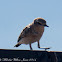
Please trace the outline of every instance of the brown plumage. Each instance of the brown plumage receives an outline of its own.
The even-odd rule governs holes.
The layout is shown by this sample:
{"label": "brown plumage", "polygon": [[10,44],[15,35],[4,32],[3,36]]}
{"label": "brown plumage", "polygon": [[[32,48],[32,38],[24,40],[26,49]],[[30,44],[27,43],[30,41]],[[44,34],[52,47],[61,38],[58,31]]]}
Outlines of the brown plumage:
{"label": "brown plumage", "polygon": [[45,25],[46,27],[50,27],[46,25],[46,21],[42,18],[35,18],[37,19],[33,19],[35,20],[30,24],[24,28],[19,37],[16,45],[14,46],[17,47],[22,44],[29,44],[31,50],[32,50],[31,43],[33,43],[37,41],[38,43],[38,48],[40,48],[39,41],[42,36],[44,31],[44,29]]}

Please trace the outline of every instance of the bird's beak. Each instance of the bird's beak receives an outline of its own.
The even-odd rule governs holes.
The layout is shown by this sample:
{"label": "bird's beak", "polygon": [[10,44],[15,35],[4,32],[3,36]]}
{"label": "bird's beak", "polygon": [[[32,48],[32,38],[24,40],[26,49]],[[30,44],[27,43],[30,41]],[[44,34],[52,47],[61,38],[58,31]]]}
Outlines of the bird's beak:
{"label": "bird's beak", "polygon": [[48,25],[44,25],[44,26],[49,27]]}

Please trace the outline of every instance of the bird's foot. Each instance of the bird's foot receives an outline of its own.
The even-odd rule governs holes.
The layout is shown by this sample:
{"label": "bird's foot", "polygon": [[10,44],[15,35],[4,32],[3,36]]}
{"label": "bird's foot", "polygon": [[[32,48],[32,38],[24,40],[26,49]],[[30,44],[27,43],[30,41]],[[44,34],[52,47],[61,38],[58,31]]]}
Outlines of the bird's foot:
{"label": "bird's foot", "polygon": [[51,48],[52,47],[39,47],[39,49],[44,49],[45,51]]}

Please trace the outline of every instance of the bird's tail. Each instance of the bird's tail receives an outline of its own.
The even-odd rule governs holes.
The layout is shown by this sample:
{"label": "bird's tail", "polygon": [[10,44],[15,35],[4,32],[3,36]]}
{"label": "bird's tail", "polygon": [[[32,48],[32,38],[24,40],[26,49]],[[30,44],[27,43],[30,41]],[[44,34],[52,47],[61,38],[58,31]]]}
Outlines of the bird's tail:
{"label": "bird's tail", "polygon": [[17,47],[21,45],[22,44],[17,44],[13,47]]}

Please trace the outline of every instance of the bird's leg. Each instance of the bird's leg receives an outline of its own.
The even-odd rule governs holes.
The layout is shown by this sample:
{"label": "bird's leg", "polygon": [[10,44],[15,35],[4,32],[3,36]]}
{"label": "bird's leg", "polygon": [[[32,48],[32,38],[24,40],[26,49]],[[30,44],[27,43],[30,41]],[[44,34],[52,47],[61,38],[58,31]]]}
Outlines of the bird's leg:
{"label": "bird's leg", "polygon": [[50,49],[50,47],[48,48],[43,47],[41,48],[38,40],[38,48],[43,49],[45,49],[45,51],[48,49]]}
{"label": "bird's leg", "polygon": [[30,46],[30,50],[33,50],[31,46],[31,42],[29,45]]}
{"label": "bird's leg", "polygon": [[40,48],[40,45],[38,40],[38,48]]}

